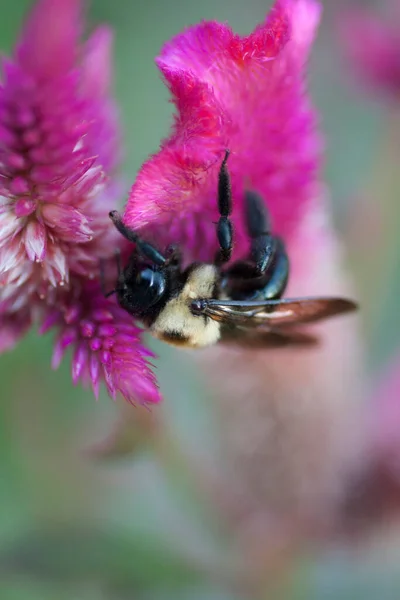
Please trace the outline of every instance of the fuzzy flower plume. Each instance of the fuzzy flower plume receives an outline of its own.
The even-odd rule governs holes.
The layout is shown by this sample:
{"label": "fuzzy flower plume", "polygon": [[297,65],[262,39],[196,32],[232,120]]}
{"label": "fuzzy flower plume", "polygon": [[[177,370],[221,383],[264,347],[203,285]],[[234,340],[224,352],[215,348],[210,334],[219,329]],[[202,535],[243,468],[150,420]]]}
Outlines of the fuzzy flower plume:
{"label": "fuzzy flower plume", "polygon": [[344,15],[340,27],[340,32],[349,56],[360,76],[371,89],[379,91],[398,100],[400,93],[400,12],[393,16],[393,22],[386,23],[370,11],[359,8],[351,11]]}
{"label": "fuzzy flower plume", "polygon": [[[212,259],[217,246],[215,224],[217,220],[217,173],[226,149],[231,151],[228,163],[232,181],[235,248],[234,259],[246,256],[249,250],[244,228],[243,201],[245,189],[251,187],[261,194],[271,215],[272,229],[284,237],[292,264],[288,295],[299,296],[352,294],[340,266],[340,251],[330,220],[325,189],[321,181],[322,142],[317,127],[317,117],[308,95],[306,81],[306,63],[320,18],[321,6],[314,0],[277,0],[266,20],[249,35],[241,38],[227,26],[214,22],[205,22],[189,28],[165,45],[157,62],[177,110],[170,136],[162,142],[160,151],[144,164],[132,188],[124,216],[127,224],[152,236],[161,244],[180,242],[188,255],[197,260]],[[327,509],[340,492],[345,460],[355,439],[351,416],[358,399],[360,382],[358,337],[354,323],[346,318],[319,326],[321,344],[315,350],[286,349],[282,352],[217,346],[195,356],[207,370],[206,380],[217,395],[227,465],[223,475],[231,478],[225,489],[245,491],[248,513],[265,512],[265,507],[289,514],[305,511],[314,517]]]}
{"label": "fuzzy flower plume", "polygon": [[112,161],[100,161],[99,153],[104,137],[96,125],[101,108],[92,99],[94,83],[90,81],[91,76],[90,53],[99,51],[104,42],[99,35],[91,42],[100,49],[89,47],[81,69],[77,68],[78,52],[77,40],[80,28],[80,3],[76,0],[46,0],[37,5],[16,49],[14,59],[3,62],[3,81],[0,93],[1,127],[1,233],[0,275],[3,285],[21,284],[21,277],[30,279],[46,293],[48,287],[68,283],[71,269],[87,276],[94,272],[96,256],[88,242],[102,241],[105,228],[99,214],[103,208],[98,189],[112,166]]}
{"label": "fuzzy flower plume", "polygon": [[305,94],[303,69],[321,8],[315,2],[280,0],[275,5],[266,21],[247,37],[240,37],[227,26],[214,22],[204,22],[187,30],[164,46],[156,62],[170,90],[177,112],[171,136],[163,143],[161,151],[144,165],[132,189],[125,213],[125,223],[146,228],[158,220],[170,227],[167,237],[185,243],[197,259],[211,259],[216,247],[214,223],[217,219],[216,195],[218,170],[226,147],[231,150],[229,164],[232,180],[237,257],[246,250],[242,213],[244,187],[249,185],[258,190],[267,200],[276,229],[283,235],[288,235],[304,210],[304,206],[316,195],[316,179],[321,150],[321,143],[315,127],[315,115]]}
{"label": "fuzzy flower plume", "polygon": [[120,156],[117,111],[109,92],[111,81],[111,32],[105,27],[98,28],[84,46],[79,43],[82,26],[82,4],[80,0],[39,0],[26,24],[12,58],[2,62],[3,75],[0,94],[0,350],[11,348],[33,321],[38,319],[43,322],[42,331],[54,327],[59,330],[53,364],[58,365],[66,347],[73,346],[72,380],[91,381],[96,395],[102,378],[113,397],[118,390],[130,401],[154,402],[160,399],[156,384],[147,362],[150,354],[141,345],[139,328],[113,302],[103,299],[99,283],[99,259],[110,257],[120,241],[109,221],[108,212],[115,207],[118,182],[114,177]]}

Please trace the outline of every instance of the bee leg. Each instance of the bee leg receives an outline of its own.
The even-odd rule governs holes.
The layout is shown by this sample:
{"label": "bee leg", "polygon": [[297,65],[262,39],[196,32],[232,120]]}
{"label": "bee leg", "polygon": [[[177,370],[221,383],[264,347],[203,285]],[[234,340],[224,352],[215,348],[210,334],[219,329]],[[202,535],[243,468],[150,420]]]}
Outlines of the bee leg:
{"label": "bee leg", "polygon": [[158,266],[164,266],[166,261],[165,257],[153,246],[139,237],[137,233],[126,226],[123,222],[120,214],[115,209],[108,214],[110,218],[117,229],[128,241],[135,243],[138,253]]}
{"label": "bee leg", "polygon": [[217,226],[217,236],[219,244],[219,249],[216,254],[214,261],[216,265],[220,265],[229,261],[231,257],[233,245],[233,228],[232,223],[229,217],[232,211],[232,200],[230,176],[227,167],[227,162],[230,152],[227,150],[221,165],[218,178],[218,208],[220,216]]}
{"label": "bee leg", "polygon": [[276,246],[276,250],[273,262],[268,271],[267,281],[263,288],[259,292],[259,296],[266,300],[279,299],[283,294],[287,285],[289,274],[289,261],[283,241],[279,238],[275,238]]}
{"label": "bee leg", "polygon": [[268,214],[263,198],[253,191],[247,191],[245,195],[245,209],[246,226],[251,242],[250,256],[245,260],[235,262],[224,274],[223,282],[229,296],[236,300],[241,298],[267,300],[280,298],[285,290],[289,274],[289,262],[283,240],[271,234]]}
{"label": "bee leg", "polygon": [[253,264],[255,269],[254,275],[259,276],[266,272],[274,259],[277,249],[277,241],[270,231],[270,225],[269,218],[263,198],[254,191],[248,190],[245,193],[245,217],[247,230],[251,241],[250,260]]}

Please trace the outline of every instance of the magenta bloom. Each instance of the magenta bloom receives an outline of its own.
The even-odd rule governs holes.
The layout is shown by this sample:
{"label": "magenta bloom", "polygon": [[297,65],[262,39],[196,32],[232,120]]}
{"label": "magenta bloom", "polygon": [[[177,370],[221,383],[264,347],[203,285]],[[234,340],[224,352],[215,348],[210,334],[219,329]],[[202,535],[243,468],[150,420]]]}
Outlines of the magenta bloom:
{"label": "magenta bloom", "polygon": [[118,390],[131,402],[156,402],[161,398],[147,361],[151,353],[143,348],[138,327],[115,303],[104,299],[99,286],[99,259],[111,257],[120,240],[110,223],[108,213],[115,205],[115,172],[120,154],[116,107],[109,94],[111,75],[111,34],[107,28],[99,28],[84,47],[78,44],[82,26],[80,0],[40,0],[26,25],[12,60],[3,61],[3,79],[0,92],[0,350],[11,348],[33,321],[40,318],[43,331],[55,326],[59,331],[53,365],[58,365],[65,349],[71,345],[74,349],[72,367],[73,380],[91,381],[96,395],[102,378],[113,398]]}
{"label": "magenta bloom", "polygon": [[[320,5],[314,0],[277,0],[267,19],[247,37],[236,36],[227,25],[205,22],[189,28],[164,46],[157,63],[172,94],[176,115],[170,136],[162,143],[160,151],[144,164],[132,188],[124,216],[125,223],[157,242],[161,248],[167,243],[180,242],[191,260],[211,260],[216,250],[215,222],[219,219],[216,203],[217,173],[226,149],[231,151],[228,165],[232,180],[235,238],[234,259],[246,256],[249,250],[243,222],[244,189],[251,187],[262,195],[271,214],[273,232],[281,234],[286,242],[291,265],[288,296],[353,295],[342,272],[337,242],[330,223],[325,190],[320,177],[322,145],[317,128],[317,118],[308,96],[306,82],[306,63],[320,17]],[[295,513],[306,511],[319,515],[340,491],[347,451],[355,441],[354,428],[350,425],[360,393],[360,361],[359,342],[354,319],[343,319],[320,326],[321,347],[305,351],[289,349],[283,353],[217,346],[195,355],[207,368],[206,380],[219,399],[226,445],[224,449],[230,460],[224,472],[241,495],[244,489],[249,510],[264,513],[266,508]]]}
{"label": "magenta bloom", "polygon": [[341,26],[341,31],[348,54],[360,75],[371,88],[381,91],[398,99],[400,92],[400,15],[393,15],[394,22],[386,23],[371,12],[363,9],[358,9],[345,14]]}
{"label": "magenta bloom", "polygon": [[[81,68],[77,69],[80,2],[74,0],[68,4],[59,0],[46,1],[39,4],[33,14],[16,49],[14,60],[3,62],[4,79],[0,92],[1,128],[1,212],[2,248],[0,256],[0,271],[3,284],[19,283],[21,271],[29,270],[36,283],[43,281],[43,288],[68,283],[71,270],[87,275],[93,272],[96,254],[91,251],[88,242],[97,239],[101,240],[105,231],[105,222],[100,223],[99,214],[104,209],[98,188],[113,165],[99,160],[99,144],[104,143],[104,138],[94,139],[97,133],[93,124],[98,120],[99,107],[92,102],[90,53],[93,49],[88,49]],[[103,47],[107,41],[98,36],[94,43]],[[42,264],[40,269],[28,264],[36,262]]]}
{"label": "magenta bloom", "polygon": [[125,222],[135,228],[149,228],[156,223],[161,224],[156,236],[166,231],[163,241],[184,243],[196,259],[210,260],[217,246],[215,237],[217,173],[226,148],[231,150],[229,168],[232,178],[236,240],[236,256],[246,251],[242,209],[244,187],[250,185],[264,196],[271,211],[275,229],[285,236],[289,235],[305,209],[315,196],[321,145],[315,126],[315,116],[305,92],[303,69],[320,12],[319,6],[315,2],[282,0],[276,3],[265,23],[261,25],[249,36],[241,38],[227,26],[214,22],[205,22],[191,28],[165,45],[157,63],[170,90],[178,112],[171,135],[163,144],[161,151],[144,164],[132,189],[125,213]]}

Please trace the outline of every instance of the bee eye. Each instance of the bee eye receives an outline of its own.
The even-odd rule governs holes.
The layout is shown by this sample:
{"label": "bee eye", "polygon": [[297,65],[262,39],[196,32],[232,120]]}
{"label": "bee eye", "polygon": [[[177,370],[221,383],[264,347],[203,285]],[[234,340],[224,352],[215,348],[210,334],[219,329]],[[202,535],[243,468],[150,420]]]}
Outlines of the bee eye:
{"label": "bee eye", "polygon": [[155,271],[148,267],[146,267],[139,272],[132,288],[132,303],[138,311],[145,310],[156,303],[163,295],[166,289],[166,282],[164,274],[158,271]]}

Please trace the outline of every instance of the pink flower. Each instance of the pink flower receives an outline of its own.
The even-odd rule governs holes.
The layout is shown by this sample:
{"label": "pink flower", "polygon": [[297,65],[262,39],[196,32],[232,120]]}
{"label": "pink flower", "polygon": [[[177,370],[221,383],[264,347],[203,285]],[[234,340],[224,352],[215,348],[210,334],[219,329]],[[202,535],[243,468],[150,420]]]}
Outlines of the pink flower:
{"label": "pink flower", "polygon": [[144,164],[133,186],[125,212],[125,222],[136,228],[153,226],[156,221],[171,228],[164,237],[186,244],[197,259],[211,259],[216,249],[215,228],[213,224],[217,219],[216,195],[218,170],[226,148],[232,150],[229,161],[235,210],[233,216],[236,235],[236,255],[244,255],[246,244],[242,214],[244,188],[249,184],[266,198],[276,230],[284,236],[289,236],[303,212],[318,192],[318,169],[321,157],[321,141],[316,130],[316,118],[305,91],[304,66],[320,12],[319,5],[313,2],[282,0],[276,3],[265,23],[247,37],[241,38],[226,25],[208,21],[192,27],[165,45],[157,63],[172,94],[177,113],[171,136],[163,142],[161,151]]}
{"label": "pink flower", "polygon": [[[0,279],[3,284],[20,286],[20,273],[30,271],[30,278],[45,291],[50,286],[68,283],[71,271],[90,276],[97,270],[98,254],[107,248],[104,238],[108,228],[104,215],[106,207],[100,188],[105,186],[107,176],[115,166],[114,150],[116,145],[115,109],[106,95],[105,75],[99,76],[99,64],[108,60],[110,32],[103,30],[97,32],[83,51],[77,45],[80,28],[80,1],[42,0],[35,9],[16,48],[14,59],[2,62],[4,78],[0,91],[1,128],[0,133],[0,192],[1,196],[0,221],[1,240],[0,253]],[[41,265],[39,269],[34,267],[35,262]],[[82,53],[81,66],[77,62]]]}
{"label": "pink flower", "polygon": [[[246,37],[235,35],[228,26],[205,22],[189,28],[164,46],[157,63],[170,90],[177,111],[170,136],[162,143],[160,151],[144,164],[132,188],[124,216],[126,224],[163,244],[178,242],[182,244],[188,257],[197,260],[211,260],[217,247],[215,223],[218,219],[217,202],[217,174],[226,148],[230,148],[229,169],[232,180],[235,238],[234,259],[248,254],[248,242],[243,223],[243,191],[250,186],[262,195],[270,212],[274,232],[282,234],[292,263],[288,295],[353,295],[340,266],[340,250],[330,222],[326,192],[321,181],[322,142],[317,129],[317,118],[307,93],[306,64],[320,16],[320,5],[314,0],[277,0],[267,20]],[[321,343],[317,349],[274,351],[216,347],[196,355],[206,369],[206,380],[212,390],[217,390],[227,463],[223,473],[221,488],[239,491],[242,512],[254,513],[267,509],[316,518],[328,510],[342,490],[345,466],[357,445],[353,426],[362,382],[359,340],[354,318],[321,325],[319,332]]]}
{"label": "pink flower", "polygon": [[35,320],[42,320],[42,332],[54,327],[58,332],[53,364],[57,367],[67,347],[73,347],[72,372],[73,381],[91,382],[96,396],[102,379],[113,398],[118,391],[130,402],[152,403],[160,400],[157,384],[148,364],[151,352],[143,348],[139,326],[111,300],[103,298],[99,283],[99,259],[112,257],[121,240],[110,223],[108,212],[115,207],[115,193],[118,183],[114,176],[121,155],[117,111],[109,92],[111,81],[111,32],[105,28],[98,29],[83,48],[78,43],[82,27],[81,0],[39,0],[25,27],[12,60],[3,61],[4,77],[0,92],[0,351],[11,348]]}
{"label": "pink flower", "polygon": [[396,22],[396,15],[393,15],[393,23],[386,23],[371,12],[364,9],[355,9],[344,15],[341,25],[341,31],[347,52],[360,76],[370,87],[381,91],[397,98],[400,92],[400,38],[399,27],[400,21]]}

